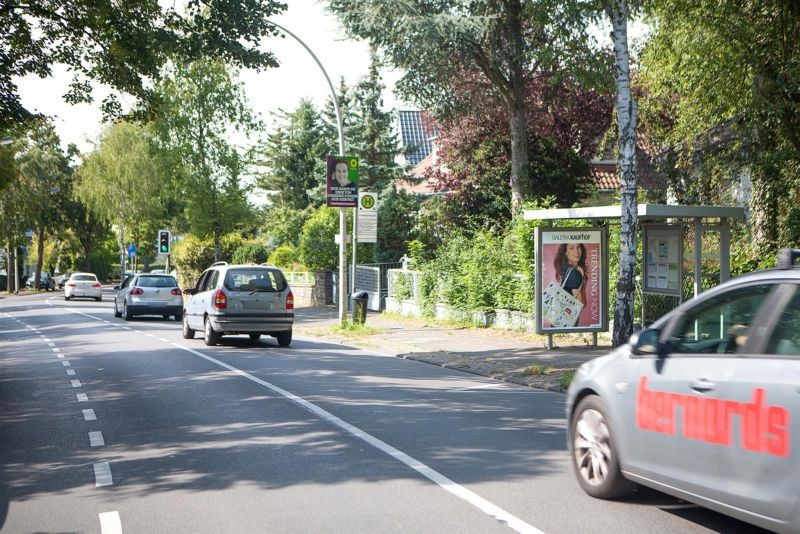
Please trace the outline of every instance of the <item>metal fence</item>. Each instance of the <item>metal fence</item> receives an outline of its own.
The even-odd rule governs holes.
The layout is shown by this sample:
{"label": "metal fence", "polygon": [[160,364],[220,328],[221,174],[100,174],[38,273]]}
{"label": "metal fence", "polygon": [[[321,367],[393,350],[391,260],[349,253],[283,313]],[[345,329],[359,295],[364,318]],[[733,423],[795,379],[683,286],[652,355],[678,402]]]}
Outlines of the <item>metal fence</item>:
{"label": "metal fence", "polygon": [[300,285],[313,286],[315,282],[314,272],[284,272],[285,277],[290,285]]}
{"label": "metal fence", "polygon": [[422,276],[422,272],[409,270],[397,269],[390,269],[387,274],[388,288],[388,296],[400,300],[414,300],[419,302],[418,298],[420,295],[420,280]]}

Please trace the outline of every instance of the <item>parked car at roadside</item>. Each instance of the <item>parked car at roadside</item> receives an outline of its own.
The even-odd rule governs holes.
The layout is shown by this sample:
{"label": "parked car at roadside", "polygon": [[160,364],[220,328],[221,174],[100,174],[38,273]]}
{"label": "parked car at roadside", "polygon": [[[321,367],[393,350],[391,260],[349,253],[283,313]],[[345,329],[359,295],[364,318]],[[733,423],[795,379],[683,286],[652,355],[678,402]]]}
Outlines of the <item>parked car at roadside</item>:
{"label": "parked car at roadside", "polygon": [[187,289],[183,292],[189,296],[185,305],[183,319],[183,336],[187,339],[193,338],[197,330],[202,331],[205,343],[210,346],[216,345],[224,335],[247,334],[254,342],[264,335],[276,337],[279,346],[285,347],[290,345],[292,337],[294,298],[285,276],[279,268],[269,265],[230,265],[225,262],[217,262],[203,272],[194,288]]}
{"label": "parked car at roadside", "polygon": [[117,291],[114,302],[114,317],[123,317],[128,321],[139,315],[159,315],[166,319],[173,316],[177,322],[183,319],[183,297],[176,279],[170,275],[146,273],[128,275],[120,286],[113,287]]}
{"label": "parked car at roadside", "polygon": [[573,467],[581,488],[596,498],[622,497],[637,483],[777,532],[800,532],[800,396],[800,268],[794,266],[800,252],[784,250],[779,259],[778,268],[739,276],[686,302],[631,338],[631,342],[579,367],[567,395],[568,441]]}
{"label": "parked car at roadside", "polygon": [[74,298],[92,298],[97,301],[102,301],[102,286],[95,274],[89,273],[76,272],[71,274],[69,278],[64,284],[64,296],[65,300],[70,300]]}
{"label": "parked car at roadside", "polygon": [[[42,272],[40,276],[39,284],[36,289],[47,291],[55,291],[56,285],[54,278],[50,274],[46,272]],[[32,288],[34,284],[35,280],[35,276],[30,276],[25,282],[27,287]]]}
{"label": "parked car at roadside", "polygon": [[55,278],[56,280],[57,288],[62,290],[66,282],[70,277],[72,273],[65,273],[60,275]]}

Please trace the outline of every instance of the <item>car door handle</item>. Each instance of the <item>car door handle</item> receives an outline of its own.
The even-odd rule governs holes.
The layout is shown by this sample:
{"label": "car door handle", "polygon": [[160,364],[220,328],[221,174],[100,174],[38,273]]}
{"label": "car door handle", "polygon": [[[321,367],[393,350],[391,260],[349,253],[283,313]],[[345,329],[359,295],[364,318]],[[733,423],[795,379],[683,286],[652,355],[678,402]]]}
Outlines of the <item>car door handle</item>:
{"label": "car door handle", "polygon": [[696,391],[701,392],[711,391],[715,388],[715,384],[705,379],[699,379],[691,383],[691,388]]}

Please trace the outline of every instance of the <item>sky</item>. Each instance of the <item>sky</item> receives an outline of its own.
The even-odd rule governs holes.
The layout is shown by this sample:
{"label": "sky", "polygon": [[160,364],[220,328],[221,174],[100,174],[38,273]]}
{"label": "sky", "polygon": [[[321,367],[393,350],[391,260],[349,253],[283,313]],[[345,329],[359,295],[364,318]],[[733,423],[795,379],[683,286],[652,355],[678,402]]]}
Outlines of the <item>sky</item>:
{"label": "sky", "polygon": [[[281,67],[262,71],[244,70],[239,75],[252,108],[260,114],[268,127],[272,122],[269,114],[280,109],[293,110],[302,98],[310,98],[320,109],[330,95],[330,90],[319,67],[302,45],[288,35],[283,38],[269,38],[262,43],[262,48],[274,52]],[[369,54],[366,43],[346,39],[334,16],[325,11],[325,3],[314,0],[290,0],[284,14],[274,17],[274,21],[293,33],[305,42],[324,66],[334,86],[338,88],[339,80],[343,76],[348,85],[352,85],[368,72]],[[64,145],[74,143],[83,151],[89,151],[102,128],[99,104],[108,91],[101,87],[95,88],[95,104],[68,105],[61,97],[67,90],[71,77],[65,68],[55,65],[52,77],[46,79],[30,76],[17,80],[24,105],[29,109],[53,116],[57,130]],[[386,108],[407,107],[393,97],[391,90],[386,90],[384,104]],[[384,75],[384,84],[391,88],[399,77],[399,73],[386,71]],[[133,106],[135,99],[122,96],[123,106]]]}

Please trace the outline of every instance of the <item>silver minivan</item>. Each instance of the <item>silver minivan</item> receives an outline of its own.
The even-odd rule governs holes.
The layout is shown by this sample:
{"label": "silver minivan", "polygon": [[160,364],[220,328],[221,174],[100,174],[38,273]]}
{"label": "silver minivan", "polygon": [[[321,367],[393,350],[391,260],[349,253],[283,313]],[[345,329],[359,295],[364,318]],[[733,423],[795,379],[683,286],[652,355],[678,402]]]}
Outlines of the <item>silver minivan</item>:
{"label": "silver minivan", "polygon": [[184,303],[183,324],[183,338],[193,339],[196,331],[202,331],[205,343],[210,346],[217,345],[222,335],[248,334],[251,340],[256,341],[263,335],[274,336],[281,347],[290,346],[292,335],[294,298],[288,283],[281,270],[271,265],[230,265],[225,262],[217,262],[203,272],[194,288],[184,289],[184,294],[188,296]]}

